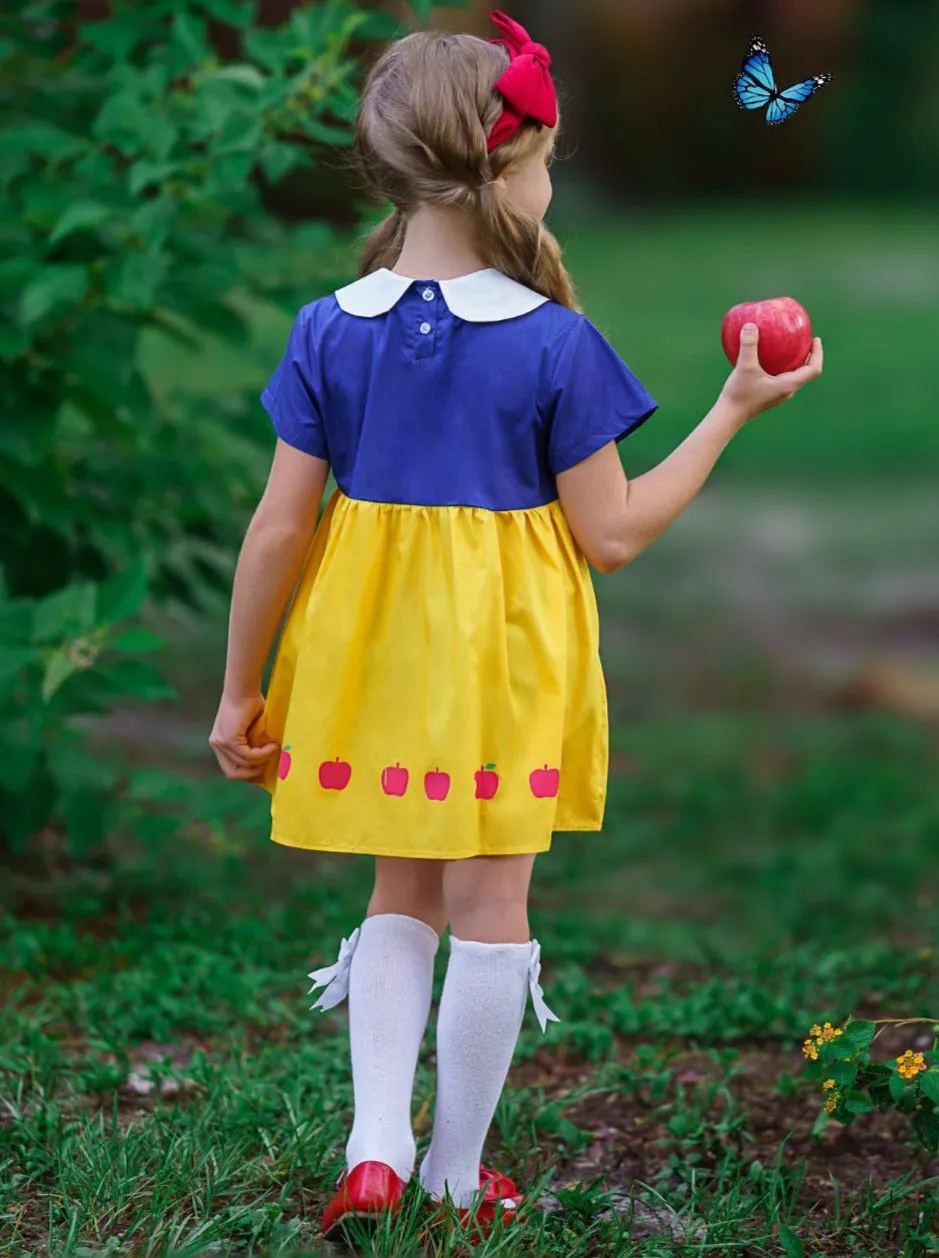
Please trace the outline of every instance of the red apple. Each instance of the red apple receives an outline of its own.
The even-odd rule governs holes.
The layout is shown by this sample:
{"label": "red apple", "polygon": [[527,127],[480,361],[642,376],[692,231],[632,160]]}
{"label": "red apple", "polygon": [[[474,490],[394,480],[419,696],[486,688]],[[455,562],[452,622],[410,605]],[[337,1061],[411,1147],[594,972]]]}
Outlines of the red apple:
{"label": "red apple", "polygon": [[402,769],[398,762],[392,767],[388,767],[383,771],[381,780],[383,789],[387,796],[404,796],[407,790],[409,779],[409,773],[407,769]]}
{"label": "red apple", "polygon": [[493,799],[497,792],[500,780],[497,774],[493,771],[496,766],[492,764],[483,767],[475,774],[476,788],[476,799]]}
{"label": "red apple", "polygon": [[731,364],[736,366],[740,350],[740,331],[745,324],[753,322],[759,329],[758,355],[762,367],[769,375],[779,375],[804,365],[814,343],[810,318],[806,310],[794,299],[785,297],[769,300],[741,303],[730,310],[724,319],[721,331],[722,346]]}
{"label": "red apple", "polygon": [[426,795],[429,800],[441,801],[446,799],[450,791],[451,781],[449,774],[442,772],[438,768],[433,772],[429,772],[425,774],[424,782]]}
{"label": "red apple", "polygon": [[281,753],[278,772],[279,780],[285,780],[290,772],[291,764],[290,745],[283,748]]}
{"label": "red apple", "polygon": [[341,791],[346,789],[350,780],[352,771],[351,766],[338,758],[334,761],[328,761],[321,764],[319,768],[319,782],[323,789]]}
{"label": "red apple", "polygon": [[537,798],[556,798],[559,792],[560,771],[556,769],[549,769],[546,764],[543,769],[533,771],[530,775],[530,785],[533,795]]}

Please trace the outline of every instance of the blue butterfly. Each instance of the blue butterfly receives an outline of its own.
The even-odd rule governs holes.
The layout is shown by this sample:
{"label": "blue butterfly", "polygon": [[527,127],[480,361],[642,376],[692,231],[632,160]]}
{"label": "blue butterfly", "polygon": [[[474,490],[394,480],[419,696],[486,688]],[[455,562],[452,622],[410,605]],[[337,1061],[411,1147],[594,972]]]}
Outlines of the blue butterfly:
{"label": "blue butterfly", "polygon": [[830,74],[819,75],[781,91],[777,87],[769,52],[762,40],[753,36],[750,41],[742,70],[735,83],[734,96],[739,108],[747,110],[766,108],[766,121],[769,126],[778,125],[792,116],[800,105],[833,79]]}

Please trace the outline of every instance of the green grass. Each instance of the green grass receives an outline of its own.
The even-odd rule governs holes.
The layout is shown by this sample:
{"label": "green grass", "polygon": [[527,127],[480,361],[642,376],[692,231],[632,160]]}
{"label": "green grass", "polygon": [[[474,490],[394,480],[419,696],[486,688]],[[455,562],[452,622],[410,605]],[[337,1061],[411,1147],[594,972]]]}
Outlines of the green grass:
{"label": "green grass", "polygon": [[[630,775],[614,782],[604,836],[560,838],[537,872],[532,918],[544,950],[547,995],[564,1020],[544,1041],[529,1016],[516,1069],[494,1124],[491,1157],[506,1170],[561,1196],[567,1207],[479,1250],[491,1254],[613,1254],[633,1226],[636,1255],[776,1254],[781,1222],[806,1238],[805,1254],[929,1253],[912,1242],[919,1212],[938,1209],[927,1166],[887,1119],[865,1115],[850,1137],[812,1130],[820,1102],[800,1075],[799,1043],[811,1021],[863,1012],[885,1017],[939,1011],[934,967],[923,950],[935,942],[936,745],[921,731],[883,718],[762,722],[730,717],[655,723],[617,734],[617,751],[631,757]],[[311,1253],[319,1212],[338,1171],[351,1108],[344,1012],[310,1015],[304,977],[357,922],[366,898],[367,863],[289,853],[252,842],[213,844],[185,833],[157,848],[128,847],[114,869],[58,870],[57,878],[21,874],[8,890],[1,964],[6,995],[0,1031],[0,1254]],[[462,1253],[458,1245],[421,1248],[416,1227],[371,1243],[371,1254]],[[432,1035],[428,1035],[417,1087],[418,1131],[426,1140],[433,1092]],[[172,1095],[137,1097],[123,1086],[148,1055]],[[637,1194],[639,1217],[600,1218],[615,1189]],[[839,1199],[809,1176],[821,1166],[844,1181]],[[865,1188],[866,1170],[886,1156],[889,1175]],[[764,773],[782,755],[785,772]]]}

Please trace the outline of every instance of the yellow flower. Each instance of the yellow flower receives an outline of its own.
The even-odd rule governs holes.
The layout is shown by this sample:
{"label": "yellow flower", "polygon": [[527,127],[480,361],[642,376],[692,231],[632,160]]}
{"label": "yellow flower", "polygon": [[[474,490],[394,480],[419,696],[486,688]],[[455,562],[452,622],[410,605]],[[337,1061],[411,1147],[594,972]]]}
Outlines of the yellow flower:
{"label": "yellow flower", "polygon": [[810,1039],[806,1039],[803,1045],[802,1050],[803,1054],[807,1059],[814,1060],[818,1060],[818,1051],[815,1042]]}
{"label": "yellow flower", "polygon": [[911,1050],[907,1050],[904,1054],[896,1058],[899,1073],[902,1078],[909,1080],[913,1079],[920,1073],[926,1070],[926,1064],[922,1053],[915,1053]]}
{"label": "yellow flower", "polygon": [[812,1026],[812,1027],[809,1033],[811,1037],[820,1037],[822,1034],[822,1029],[816,1024]]}
{"label": "yellow flower", "polygon": [[825,1112],[832,1113],[837,1109],[840,1099],[839,1093],[833,1090],[826,1100],[824,1107]]}
{"label": "yellow flower", "polygon": [[826,1022],[819,1037],[822,1042],[830,1042],[844,1033],[840,1028],[834,1028],[830,1022]]}
{"label": "yellow flower", "polygon": [[828,1079],[823,1082],[823,1087],[827,1092],[835,1088],[836,1084],[835,1079]]}

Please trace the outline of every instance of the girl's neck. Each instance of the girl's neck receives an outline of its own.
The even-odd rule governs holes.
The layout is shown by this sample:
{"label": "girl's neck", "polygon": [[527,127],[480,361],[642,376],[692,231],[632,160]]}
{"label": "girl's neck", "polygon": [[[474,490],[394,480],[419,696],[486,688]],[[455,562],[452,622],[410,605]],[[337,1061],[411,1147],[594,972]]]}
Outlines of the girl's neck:
{"label": "girl's neck", "polygon": [[487,268],[477,246],[475,227],[470,217],[462,210],[437,206],[420,206],[408,217],[404,245],[393,272],[408,278],[448,280]]}

